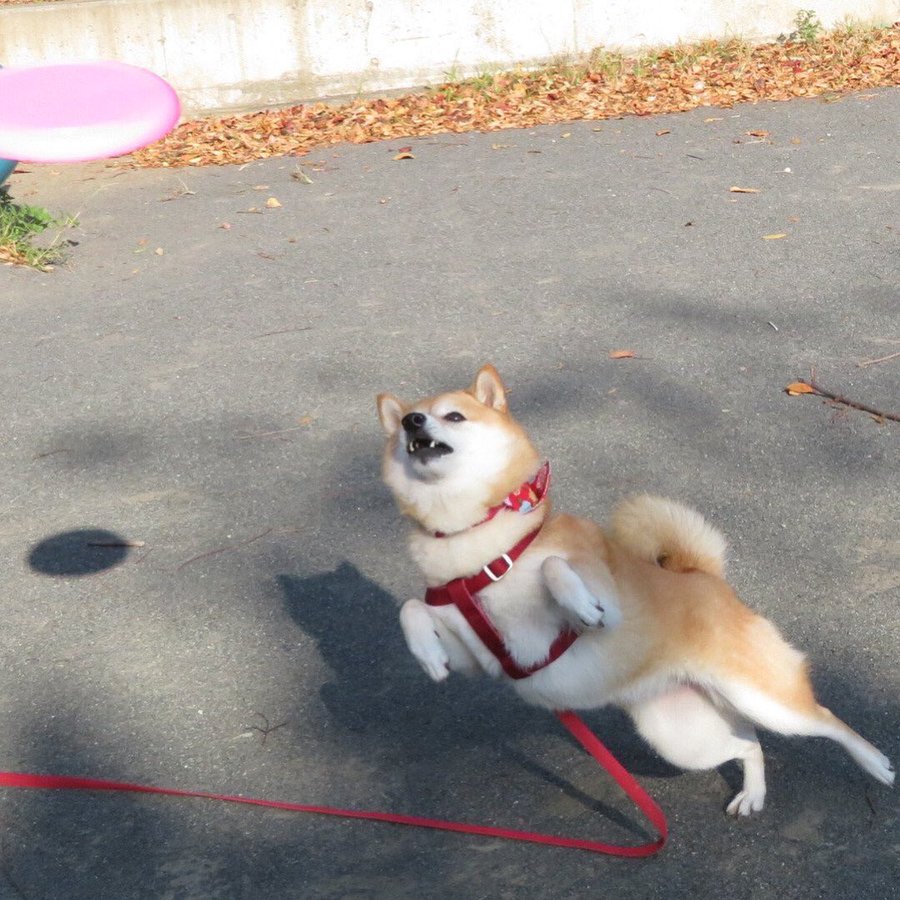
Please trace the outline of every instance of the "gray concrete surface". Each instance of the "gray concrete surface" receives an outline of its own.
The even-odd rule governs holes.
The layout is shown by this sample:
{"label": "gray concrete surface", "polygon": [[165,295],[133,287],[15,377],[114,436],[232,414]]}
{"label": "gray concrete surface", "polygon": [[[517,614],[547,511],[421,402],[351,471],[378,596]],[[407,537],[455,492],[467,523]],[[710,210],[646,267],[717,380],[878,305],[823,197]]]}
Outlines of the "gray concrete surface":
{"label": "gray concrete surface", "polygon": [[[554,463],[557,507],[601,519],[621,494],[647,488],[693,502],[730,536],[732,581],[808,653],[822,700],[898,760],[899,427],[781,390],[813,369],[822,385],[891,412],[900,408],[900,358],[860,368],[857,363],[899,351],[898,89],[831,102],[806,101],[629,120],[331,148],[298,161],[313,184],[293,178],[297,159],[218,169],[135,171],[99,166],[31,169],[12,178],[13,197],[81,216],[69,264],[51,273],[2,268],[4,571],[0,636],[0,765],[7,769],[83,774],[302,801],[433,814],[624,841],[642,840],[641,819],[546,713],[523,707],[502,685],[458,679],[432,686],[404,650],[395,606],[421,587],[403,552],[403,527],[378,476],[381,437],[372,398],[384,388],[408,396],[466,383],[482,361],[493,360],[510,384],[512,406]],[[647,862],[168,798],[3,791],[0,801],[0,896],[19,898],[553,898],[570,897],[891,898],[900,875],[897,793],[871,782],[831,743],[765,736],[770,798],[761,816],[736,823],[723,814],[737,771],[680,774],[652,756],[620,714],[604,710],[588,720],[669,813],[671,845]],[[143,544],[126,550],[93,546],[87,529]],[[634,349],[638,359],[610,360],[613,349]],[[393,159],[405,143],[415,159]]]}
{"label": "gray concrete surface", "polygon": [[[493,0],[335,0],[92,0],[59,0],[50,3],[0,4],[0,59],[5,66],[31,66],[94,59],[113,59],[150,69],[177,89],[187,117],[395,90],[402,90],[529,65],[545,65],[584,57],[597,47],[626,50],[736,36],[751,42],[771,41],[796,29],[799,14],[796,0],[756,0],[751,5],[722,0],[668,3],[609,0],[597,4],[580,0],[528,0],[527,5]],[[897,0],[816,0],[816,21],[829,30],[848,23],[879,26],[897,19]]]}

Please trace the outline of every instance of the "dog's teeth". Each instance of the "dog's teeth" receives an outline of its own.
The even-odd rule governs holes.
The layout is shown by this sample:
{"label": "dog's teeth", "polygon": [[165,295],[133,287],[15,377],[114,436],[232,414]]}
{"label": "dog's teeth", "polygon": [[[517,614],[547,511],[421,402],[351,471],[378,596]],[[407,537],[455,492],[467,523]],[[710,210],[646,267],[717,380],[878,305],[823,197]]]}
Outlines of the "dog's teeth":
{"label": "dog's teeth", "polygon": [[429,445],[430,448],[433,449],[437,446],[435,441],[431,441]]}
{"label": "dog's teeth", "polygon": [[411,454],[414,452],[414,446],[413,442],[409,442],[407,446],[407,452]]}

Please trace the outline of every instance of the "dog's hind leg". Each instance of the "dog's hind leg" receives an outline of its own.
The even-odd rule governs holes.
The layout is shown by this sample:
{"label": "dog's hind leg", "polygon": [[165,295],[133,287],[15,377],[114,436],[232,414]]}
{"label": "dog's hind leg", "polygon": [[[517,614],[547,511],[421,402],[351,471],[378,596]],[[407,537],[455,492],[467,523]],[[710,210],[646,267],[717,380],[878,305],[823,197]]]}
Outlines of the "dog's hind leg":
{"label": "dog's hind leg", "polygon": [[875,778],[885,784],[893,786],[895,778],[895,770],[888,757],[836,716],[827,708],[819,706],[820,714],[824,729],[822,734],[840,743],[857,764]]}
{"label": "dog's hind leg", "polygon": [[728,709],[717,706],[701,689],[691,685],[676,685],[660,694],[632,704],[627,707],[639,733],[670,763],[689,770],[705,770],[715,768],[732,760],[740,761],[743,771],[743,786],[725,809],[730,815],[745,816],[763,809],[766,792],[763,754],[754,729],[751,724]]}
{"label": "dog's hind leg", "polygon": [[755,687],[743,683],[730,682],[716,685],[716,690],[741,714],[762,727],[786,735],[827,737],[839,743],[857,764],[877,780],[887,785],[893,785],[895,776],[894,769],[889,759],[875,747],[826,708],[816,703],[814,699],[806,699],[790,703],[786,700],[776,698]]}
{"label": "dog's hind leg", "polygon": [[602,577],[598,575],[591,580],[596,582],[590,590],[579,573],[563,557],[551,556],[544,560],[541,567],[542,577],[553,598],[562,609],[572,614],[587,627],[612,626],[621,621],[621,615],[615,596],[615,590],[611,576]]}

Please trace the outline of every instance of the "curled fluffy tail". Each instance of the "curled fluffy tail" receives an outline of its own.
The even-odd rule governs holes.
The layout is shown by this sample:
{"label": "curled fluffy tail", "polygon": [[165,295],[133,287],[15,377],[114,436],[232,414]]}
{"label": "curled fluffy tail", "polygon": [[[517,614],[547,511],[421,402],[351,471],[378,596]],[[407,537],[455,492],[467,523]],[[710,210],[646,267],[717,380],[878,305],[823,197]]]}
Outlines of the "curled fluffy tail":
{"label": "curled fluffy tail", "polygon": [[696,511],[673,501],[650,495],[641,495],[624,500],[613,512],[610,531],[611,536],[641,558],[677,572],[697,570],[721,577],[724,571],[726,544],[725,538]]}

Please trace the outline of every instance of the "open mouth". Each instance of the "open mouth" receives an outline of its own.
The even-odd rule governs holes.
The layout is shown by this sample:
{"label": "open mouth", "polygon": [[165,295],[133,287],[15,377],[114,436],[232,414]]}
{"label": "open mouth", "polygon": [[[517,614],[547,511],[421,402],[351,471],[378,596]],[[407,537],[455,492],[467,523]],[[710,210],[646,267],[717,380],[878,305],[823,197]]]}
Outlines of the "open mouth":
{"label": "open mouth", "polygon": [[432,460],[453,452],[453,449],[445,443],[425,437],[418,437],[409,439],[406,445],[407,454],[420,462],[426,463]]}

